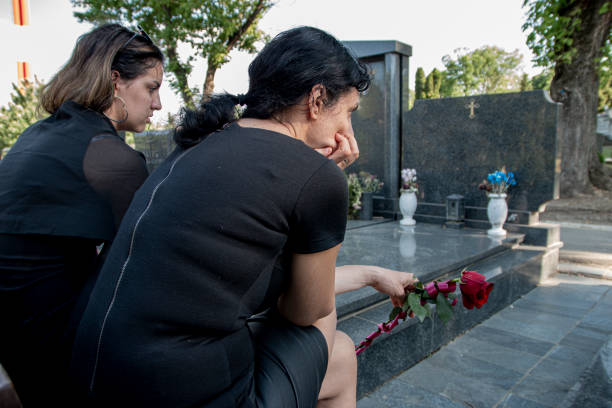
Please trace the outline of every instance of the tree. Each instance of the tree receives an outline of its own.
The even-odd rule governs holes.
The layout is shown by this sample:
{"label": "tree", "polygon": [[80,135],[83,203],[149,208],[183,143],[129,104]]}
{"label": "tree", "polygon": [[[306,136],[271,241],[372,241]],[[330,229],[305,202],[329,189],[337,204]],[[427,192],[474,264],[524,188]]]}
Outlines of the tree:
{"label": "tree", "polygon": [[[257,26],[261,18],[274,4],[271,0],[71,0],[73,6],[85,10],[73,12],[79,21],[86,21],[96,24],[116,22],[126,25],[140,25],[162,50],[167,58],[166,70],[171,73],[170,86],[179,93],[185,105],[192,108],[201,97],[211,96],[214,89],[214,77],[217,69],[229,61],[229,53],[235,49],[252,53],[256,52],[256,42],[267,41],[267,37]],[[188,85],[195,54],[183,59],[179,56],[179,44],[190,44],[199,55],[207,61],[205,80],[201,90]]]}
{"label": "tree", "polygon": [[598,107],[598,111],[601,112],[608,108],[612,108],[612,71],[608,69],[609,70],[602,70],[600,73],[599,96]]}
{"label": "tree", "polygon": [[509,52],[494,46],[484,46],[471,52],[466,49],[458,49],[453,52],[457,57],[453,58],[449,55],[444,56],[442,60],[446,68],[444,75],[445,81],[450,81],[449,85],[444,86],[445,92],[456,90],[462,95],[484,94],[506,92],[517,89],[519,80],[517,69],[522,61],[522,57],[517,50]]}
{"label": "tree", "polygon": [[553,100],[562,103],[561,134],[562,165],[561,170],[561,195],[568,197],[590,192],[593,184],[602,187],[612,187],[608,177],[602,177],[603,169],[597,157],[596,144],[596,116],[598,100],[599,73],[611,67],[610,55],[612,35],[611,29],[612,19],[612,0],[524,0],[523,7],[528,7],[527,18],[522,30],[529,31],[527,43],[535,55],[534,61],[537,65],[545,67],[554,67],[554,75],[550,87],[550,93]]}
{"label": "tree", "polygon": [[39,113],[39,98],[44,84],[35,77],[34,81],[23,80],[19,86],[13,83],[13,91],[10,96],[11,100],[7,106],[0,107],[0,150],[6,147],[12,146],[22,132],[32,124],[46,116]]}
{"label": "tree", "polygon": [[442,80],[442,76],[440,72],[435,67],[427,77],[425,83],[425,97],[428,99],[440,98],[440,88]]}
{"label": "tree", "polygon": [[521,77],[519,87],[520,85],[520,92],[532,90],[533,86],[530,79],[529,78],[528,74],[524,73],[523,73]]}
{"label": "tree", "polygon": [[531,80],[531,84],[533,89],[539,89],[550,90],[550,84],[552,80],[553,76],[553,71],[546,69],[539,74],[534,76]]}
{"label": "tree", "polygon": [[422,67],[418,67],[416,71],[415,78],[415,99],[425,99],[425,76],[424,71]]}

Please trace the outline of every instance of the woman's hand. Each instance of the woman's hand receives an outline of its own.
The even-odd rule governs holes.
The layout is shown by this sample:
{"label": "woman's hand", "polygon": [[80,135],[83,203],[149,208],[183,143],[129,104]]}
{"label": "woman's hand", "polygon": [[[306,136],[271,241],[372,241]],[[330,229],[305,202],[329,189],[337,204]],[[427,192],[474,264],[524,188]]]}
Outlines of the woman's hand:
{"label": "woman's hand", "polygon": [[357,142],[353,134],[345,135],[337,133],[335,136],[336,144],[335,148],[329,147],[314,149],[319,153],[332,160],[343,170],[347,168],[351,164],[359,158],[359,150]]}
{"label": "woman's hand", "polygon": [[390,296],[391,301],[394,306],[401,306],[405,299],[405,294],[406,290],[414,289],[414,285],[417,281],[413,273],[402,272],[384,268],[379,268],[379,273],[375,274],[373,283],[369,286],[373,287],[377,290]]}
{"label": "woman's hand", "polygon": [[344,265],[336,268],[335,287],[335,293],[338,294],[359,289],[366,286],[371,286],[377,290],[390,296],[392,302],[394,306],[401,306],[405,298],[405,291],[410,290],[414,288],[414,284],[418,281],[412,273],[401,272],[376,266],[362,265]]}

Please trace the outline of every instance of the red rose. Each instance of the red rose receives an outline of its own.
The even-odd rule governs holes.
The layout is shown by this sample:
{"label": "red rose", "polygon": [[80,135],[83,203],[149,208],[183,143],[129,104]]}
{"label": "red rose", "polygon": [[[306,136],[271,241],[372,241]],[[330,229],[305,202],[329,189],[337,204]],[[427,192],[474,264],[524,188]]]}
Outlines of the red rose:
{"label": "red rose", "polygon": [[464,271],[461,277],[460,289],[464,306],[468,309],[472,309],[473,307],[480,308],[488,301],[488,297],[494,285],[491,283],[486,281],[484,275],[471,271]]}

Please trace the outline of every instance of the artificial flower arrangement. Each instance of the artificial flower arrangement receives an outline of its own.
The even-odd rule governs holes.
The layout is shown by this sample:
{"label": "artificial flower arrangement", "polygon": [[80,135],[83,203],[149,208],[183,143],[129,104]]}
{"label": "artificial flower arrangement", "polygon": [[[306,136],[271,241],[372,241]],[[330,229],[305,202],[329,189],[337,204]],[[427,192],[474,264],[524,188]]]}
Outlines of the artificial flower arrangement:
{"label": "artificial flower arrangement", "polygon": [[361,200],[362,188],[357,173],[351,173],[347,175],[349,209],[348,207],[348,217],[353,220],[356,216],[356,215],[361,208]]}
{"label": "artificial flower arrangement", "polygon": [[[468,309],[480,308],[487,302],[494,285],[486,280],[482,274],[472,271],[463,271],[460,278],[444,281],[433,281],[425,285],[420,282],[408,288],[406,299],[401,307],[394,307],[390,313],[388,321],[377,325],[377,329],[365,338],[362,342],[355,346],[357,356],[368,348],[381,333],[388,333],[399,324],[399,319],[405,321],[407,317],[411,318],[415,316],[422,322],[428,317],[432,317],[435,312],[442,322],[446,323],[451,319],[453,314],[452,307],[457,304],[457,297],[456,290],[458,285],[461,293],[463,306]],[[431,305],[437,305],[434,309]]]}
{"label": "artificial flower arrangement", "polygon": [[385,184],[374,175],[364,171],[360,171],[359,174],[355,173],[351,173],[347,175],[347,181],[349,193],[349,205],[348,214],[351,219],[356,218],[357,213],[361,210],[361,197],[363,192],[370,192],[374,193],[379,191],[383,186]]}
{"label": "artificial flower arrangement", "polygon": [[400,190],[401,193],[406,192],[414,192],[414,193],[418,192],[417,175],[416,169],[405,168],[401,170],[402,186]]}
{"label": "artificial flower arrangement", "polygon": [[502,194],[506,193],[511,186],[515,186],[517,183],[513,172],[506,172],[505,167],[502,167],[502,169],[489,174],[488,173],[487,179],[482,182],[479,186],[479,190],[485,190],[487,194]]}
{"label": "artificial flower arrangement", "polygon": [[363,192],[368,192],[375,193],[381,190],[384,185],[385,184],[381,181],[374,175],[364,171],[359,171],[359,179],[361,186]]}

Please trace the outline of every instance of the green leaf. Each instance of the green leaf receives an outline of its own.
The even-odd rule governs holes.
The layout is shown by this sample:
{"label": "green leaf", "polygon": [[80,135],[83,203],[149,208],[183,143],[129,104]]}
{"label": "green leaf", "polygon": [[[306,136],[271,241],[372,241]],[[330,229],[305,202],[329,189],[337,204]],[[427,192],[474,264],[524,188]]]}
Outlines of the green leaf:
{"label": "green leaf", "polygon": [[398,307],[394,307],[390,313],[389,316],[388,320],[391,321],[402,311],[402,308]]}
{"label": "green leaf", "polygon": [[447,300],[442,293],[438,293],[436,301],[437,309],[437,313],[441,321],[445,324],[452,319],[453,314],[452,309],[450,305]]}
{"label": "green leaf", "polygon": [[415,293],[410,293],[408,296],[408,301],[411,308],[417,318],[422,322],[429,314],[426,308],[423,307],[420,303],[420,297]]}

